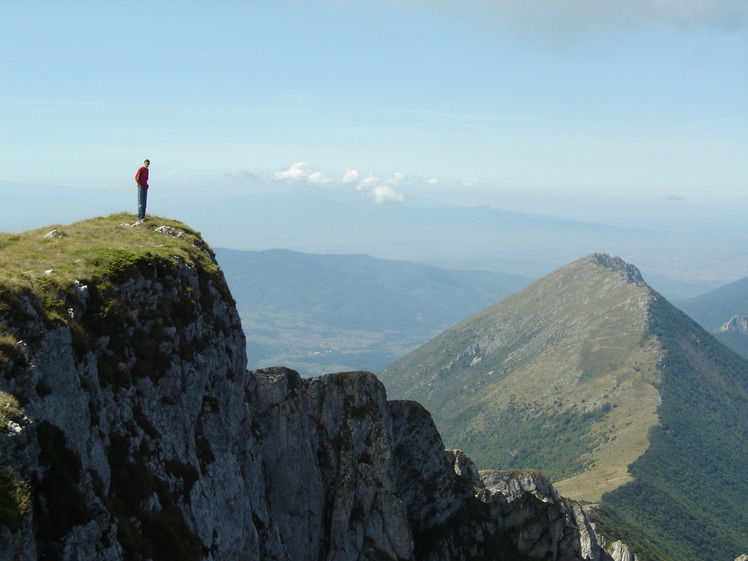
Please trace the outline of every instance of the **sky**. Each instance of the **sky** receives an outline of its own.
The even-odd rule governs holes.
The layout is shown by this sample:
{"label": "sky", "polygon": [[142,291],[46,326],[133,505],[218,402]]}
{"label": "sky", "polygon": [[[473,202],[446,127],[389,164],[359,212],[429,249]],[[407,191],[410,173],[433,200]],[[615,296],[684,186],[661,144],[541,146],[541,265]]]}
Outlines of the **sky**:
{"label": "sky", "polygon": [[[748,4],[743,0],[377,0],[136,1],[0,0],[0,192],[6,202],[0,214],[0,231],[17,231],[44,226],[53,217],[65,222],[127,209],[135,212],[134,173],[145,157],[151,160],[152,211],[168,216],[178,201],[189,201],[194,210],[223,199],[252,204],[250,195],[309,193],[358,197],[374,206],[483,206],[633,227],[668,221],[692,231],[745,217],[748,169]],[[225,220],[215,212],[186,214],[214,245],[227,245]],[[735,269],[722,276],[733,279],[748,271]]]}

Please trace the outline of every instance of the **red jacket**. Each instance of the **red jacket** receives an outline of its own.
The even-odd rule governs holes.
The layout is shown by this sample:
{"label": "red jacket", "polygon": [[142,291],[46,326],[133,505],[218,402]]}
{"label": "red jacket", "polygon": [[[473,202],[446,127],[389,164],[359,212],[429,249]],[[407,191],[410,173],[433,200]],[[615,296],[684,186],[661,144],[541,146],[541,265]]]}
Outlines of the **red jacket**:
{"label": "red jacket", "polygon": [[139,187],[148,190],[148,185],[149,171],[147,167],[141,166],[135,174],[135,178],[136,182]]}

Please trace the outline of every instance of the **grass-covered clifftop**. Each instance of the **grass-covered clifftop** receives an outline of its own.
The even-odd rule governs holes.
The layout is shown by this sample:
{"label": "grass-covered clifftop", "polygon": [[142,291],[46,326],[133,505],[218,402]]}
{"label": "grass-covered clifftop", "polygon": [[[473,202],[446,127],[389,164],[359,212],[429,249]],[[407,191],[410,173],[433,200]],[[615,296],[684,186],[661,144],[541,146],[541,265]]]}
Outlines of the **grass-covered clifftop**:
{"label": "grass-covered clifftop", "polygon": [[213,253],[197,232],[179,221],[157,218],[135,225],[131,215],[122,213],[82,221],[68,225],[54,225],[18,234],[0,234],[0,312],[9,305],[13,295],[29,290],[41,295],[50,314],[65,318],[65,310],[60,309],[64,294],[74,290],[76,283],[92,283],[103,286],[134,267],[154,261],[168,262],[180,259],[187,263],[198,264],[206,271],[218,271]]}
{"label": "grass-covered clifftop", "polygon": [[[139,313],[121,298],[123,288],[130,281],[139,277],[160,283],[171,278],[183,266],[195,266],[201,283],[220,276],[220,281],[212,284],[233,302],[213,252],[198,233],[181,222],[155,217],[146,222],[135,224],[130,214],[116,214],[111,216],[89,219],[65,226],[55,225],[18,234],[0,234],[0,366],[20,356],[16,334],[6,328],[5,322],[19,324],[30,306],[50,324],[64,324],[70,327],[78,353],[93,349],[96,336],[110,335],[113,341],[127,344],[127,324],[141,339],[141,349],[152,349],[143,362],[168,363],[168,357],[161,356],[151,336],[132,323]],[[183,325],[192,320],[198,306],[197,293],[205,297],[209,291],[187,286],[176,300],[156,297],[155,313],[170,324]],[[104,365],[99,373],[107,378],[108,366]]]}

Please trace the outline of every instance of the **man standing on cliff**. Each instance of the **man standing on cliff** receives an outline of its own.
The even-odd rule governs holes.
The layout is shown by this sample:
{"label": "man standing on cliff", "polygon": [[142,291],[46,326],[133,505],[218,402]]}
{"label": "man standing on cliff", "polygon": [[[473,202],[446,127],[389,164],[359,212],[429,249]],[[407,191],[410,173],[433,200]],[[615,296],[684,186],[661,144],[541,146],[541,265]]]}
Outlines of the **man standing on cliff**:
{"label": "man standing on cliff", "polygon": [[135,179],[138,191],[138,222],[146,221],[145,220],[147,201],[149,170],[150,160],[146,159],[141,167],[137,171],[135,175]]}

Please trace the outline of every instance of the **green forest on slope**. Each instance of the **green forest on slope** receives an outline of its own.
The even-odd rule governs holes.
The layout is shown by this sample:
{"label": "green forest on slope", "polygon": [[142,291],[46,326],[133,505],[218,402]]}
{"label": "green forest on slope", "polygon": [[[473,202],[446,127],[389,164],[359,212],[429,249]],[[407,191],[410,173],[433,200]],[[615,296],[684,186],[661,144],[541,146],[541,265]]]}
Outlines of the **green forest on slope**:
{"label": "green forest on slope", "polygon": [[602,530],[623,540],[648,561],[676,560],[680,561],[733,560],[748,549],[748,410],[748,363],[711,337],[692,320],[659,297],[652,305],[650,330],[661,340],[665,354],[662,364],[660,424],[650,432],[651,447],[630,468],[636,480],[605,495],[602,507],[596,515]]}

